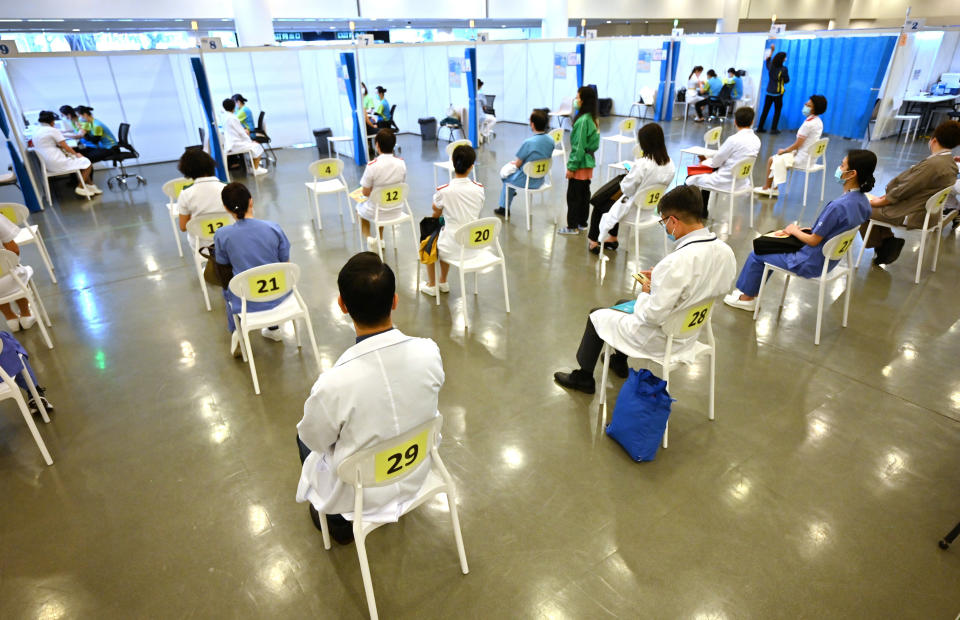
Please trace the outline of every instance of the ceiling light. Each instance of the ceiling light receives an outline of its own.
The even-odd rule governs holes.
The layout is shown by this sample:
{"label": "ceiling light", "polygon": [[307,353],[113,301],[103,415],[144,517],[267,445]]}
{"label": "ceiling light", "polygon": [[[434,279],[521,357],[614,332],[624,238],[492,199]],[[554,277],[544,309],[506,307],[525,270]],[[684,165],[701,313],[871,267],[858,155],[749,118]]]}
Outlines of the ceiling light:
{"label": "ceiling light", "polygon": [[26,21],[31,22],[62,22],[66,20],[62,19],[29,19]]}
{"label": "ceiling light", "polygon": [[610,20],[606,20],[606,24],[610,24],[613,22]]}
{"label": "ceiling light", "polygon": [[79,32],[80,30],[79,28],[75,28],[71,30],[74,32]]}
{"label": "ceiling light", "polygon": [[24,20],[20,19],[0,19],[0,22],[21,22]]}

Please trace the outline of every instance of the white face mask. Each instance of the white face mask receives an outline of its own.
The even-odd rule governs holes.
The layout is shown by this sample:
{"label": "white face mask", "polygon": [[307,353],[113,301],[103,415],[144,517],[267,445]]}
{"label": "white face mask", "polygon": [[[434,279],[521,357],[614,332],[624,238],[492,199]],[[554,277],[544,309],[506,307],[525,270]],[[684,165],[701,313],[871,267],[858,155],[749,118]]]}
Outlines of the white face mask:
{"label": "white face mask", "polygon": [[804,116],[810,116],[812,113],[812,109],[809,105],[804,105],[802,110]]}

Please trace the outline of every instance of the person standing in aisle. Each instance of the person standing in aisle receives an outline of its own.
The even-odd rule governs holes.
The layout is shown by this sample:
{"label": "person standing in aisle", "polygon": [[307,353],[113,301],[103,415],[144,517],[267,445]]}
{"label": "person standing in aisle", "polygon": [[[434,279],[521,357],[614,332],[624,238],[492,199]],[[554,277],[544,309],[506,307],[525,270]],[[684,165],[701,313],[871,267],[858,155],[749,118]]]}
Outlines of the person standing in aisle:
{"label": "person standing in aisle", "polygon": [[571,133],[571,149],[567,164],[566,176],[568,180],[567,195],[567,226],[558,229],[558,234],[577,235],[579,231],[588,229],[588,218],[590,191],[590,182],[595,164],[594,154],[599,147],[600,138],[599,132],[597,92],[589,86],[579,87],[574,105],[577,114]]}
{"label": "person standing in aisle", "polygon": [[[783,104],[783,97],[785,90],[785,86],[790,80],[787,68],[783,65],[786,59],[786,52],[780,52],[765,60],[765,66],[768,72],[768,80],[763,107],[758,126],[757,133],[765,133],[764,127],[770,107],[774,106],[774,114],[770,133],[775,135],[780,133],[778,126]],[[775,46],[771,46],[770,53],[775,50]]]}

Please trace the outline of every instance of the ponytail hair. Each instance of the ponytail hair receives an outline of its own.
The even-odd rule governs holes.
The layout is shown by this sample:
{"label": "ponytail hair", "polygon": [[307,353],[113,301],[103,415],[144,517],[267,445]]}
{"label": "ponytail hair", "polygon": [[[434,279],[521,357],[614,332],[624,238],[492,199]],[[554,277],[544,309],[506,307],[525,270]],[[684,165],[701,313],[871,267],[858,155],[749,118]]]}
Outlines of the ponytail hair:
{"label": "ponytail hair", "polygon": [[877,163],[877,157],[871,150],[853,149],[847,152],[848,169],[856,172],[859,185],[859,192],[866,193],[873,189],[875,182],[874,173]]}
{"label": "ponytail hair", "polygon": [[247,188],[244,184],[237,182],[231,182],[224,187],[221,193],[221,199],[225,208],[236,216],[238,220],[244,219],[248,210],[252,196]]}
{"label": "ponytail hair", "polygon": [[476,153],[470,145],[463,144],[456,147],[453,151],[451,157],[455,172],[461,175],[465,174],[469,171],[470,167],[474,165],[476,158]]}

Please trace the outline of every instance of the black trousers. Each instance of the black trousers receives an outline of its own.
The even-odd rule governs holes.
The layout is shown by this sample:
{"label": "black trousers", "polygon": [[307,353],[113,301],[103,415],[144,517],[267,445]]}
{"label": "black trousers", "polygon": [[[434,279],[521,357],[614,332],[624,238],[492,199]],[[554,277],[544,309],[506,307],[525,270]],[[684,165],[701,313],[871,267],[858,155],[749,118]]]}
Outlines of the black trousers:
{"label": "black trousers", "polygon": [[[347,521],[339,514],[328,514],[328,524],[332,527],[352,527],[352,525],[343,525],[351,523]],[[297,442],[300,460],[302,465],[311,451],[309,447],[305,445],[297,435]]]}
{"label": "black trousers", "polygon": [[[703,118],[703,106],[708,106],[712,103],[708,97],[699,101],[694,105],[696,113],[698,118]],[[710,111],[710,108],[707,109]]]}
{"label": "black trousers", "polygon": [[[599,227],[602,216],[608,212],[615,203],[610,203],[609,205],[598,207],[594,206],[591,216],[589,224],[588,238],[593,241],[599,241]],[[618,236],[619,224],[616,224],[610,231],[610,236],[614,237]]]}
{"label": "black trousers", "polygon": [[590,180],[585,180],[569,179],[566,197],[567,203],[567,225],[570,229],[588,225],[589,202],[590,196]]}
{"label": "black trousers", "polygon": [[767,94],[765,98],[763,107],[758,126],[758,130],[762,130],[764,127],[768,113],[772,104],[774,108],[774,114],[771,128],[773,131],[777,131],[783,104],[783,94],[775,96]]}
{"label": "black trousers", "polygon": [[[580,366],[580,370],[591,375],[593,374],[597,363],[602,353],[604,342],[599,336],[588,314],[585,330],[576,355],[577,362]],[[614,351],[614,356],[627,357],[622,352]],[[629,299],[622,299],[617,301],[617,304],[624,303]],[[602,308],[592,308],[591,313],[595,311]]]}

